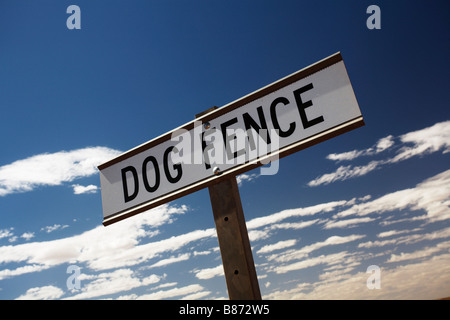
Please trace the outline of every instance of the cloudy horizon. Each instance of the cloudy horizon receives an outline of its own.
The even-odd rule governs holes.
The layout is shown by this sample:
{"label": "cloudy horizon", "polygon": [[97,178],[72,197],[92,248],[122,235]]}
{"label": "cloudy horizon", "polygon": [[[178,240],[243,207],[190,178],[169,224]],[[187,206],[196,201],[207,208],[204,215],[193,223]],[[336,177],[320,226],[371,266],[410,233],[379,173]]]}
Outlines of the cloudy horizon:
{"label": "cloudy horizon", "polygon": [[[284,210],[248,220],[247,225],[264,299],[355,299],[374,298],[391,299],[414,298],[438,298],[446,293],[444,283],[450,284],[447,271],[450,257],[450,226],[435,229],[435,223],[450,220],[450,170],[446,170],[408,188],[377,196],[369,195]],[[0,247],[0,280],[18,278],[27,274],[36,274],[63,265],[79,265],[82,271],[80,278],[82,289],[69,291],[64,286],[48,285],[30,288],[14,299],[86,299],[111,297],[133,299],[197,298],[208,299],[227,297],[217,296],[206,280],[218,278],[225,282],[214,228],[196,229],[167,237],[158,237],[161,228],[167,228],[176,223],[179,216],[190,214],[192,210],[186,205],[167,204],[108,227],[99,226],[72,236],[43,241],[31,241],[40,232],[52,233],[71,226],[57,224],[29,231],[21,235],[15,233],[14,227],[0,229],[0,238],[10,243]],[[9,188],[19,193],[32,190],[21,186],[43,185],[72,187],[71,182],[96,173],[92,168],[104,159],[102,154],[115,155],[115,151],[99,147],[45,155],[48,167],[55,163],[63,163],[57,175],[52,174],[51,179],[41,179],[25,174],[31,181],[21,178],[19,187]],[[412,156],[425,157],[433,153],[448,154],[450,120],[423,129],[401,135],[394,149],[394,143],[389,143],[392,155],[381,162],[390,162],[406,153]],[[196,261],[208,256],[216,261],[214,265],[203,268],[197,267],[187,271],[192,281],[185,285],[171,280],[171,275],[164,271],[164,266]],[[314,282],[297,281],[288,289],[280,290],[274,279],[279,275],[317,268],[318,279]],[[371,291],[366,288],[367,274],[363,268],[375,257],[383,260],[382,275],[383,290]],[[332,230],[336,233],[313,243],[297,236],[274,242],[281,234],[313,227],[323,230]],[[18,180],[8,181],[9,175],[1,173],[36,167],[32,162],[41,163],[41,154],[0,167],[0,180],[2,186],[11,186]],[[432,280],[440,285],[427,293],[428,274],[441,269],[440,275]],[[372,148],[351,152],[369,157],[380,153],[366,150],[379,150],[381,138]],[[362,230],[371,224],[383,231],[373,236],[365,234]],[[148,288],[150,293],[129,295],[129,291],[140,287]],[[83,163],[92,157],[94,150],[97,155],[89,165],[81,165],[74,170],[73,163]],[[422,274],[413,281],[404,283],[405,274]],[[258,177],[244,174],[241,184],[245,183]],[[419,227],[403,230],[405,222]],[[336,161],[336,153],[326,157]],[[405,292],[413,292],[415,296],[405,296]],[[340,179],[332,179],[327,183],[335,183]],[[351,232],[341,236],[343,230]],[[404,139],[413,135],[416,139]],[[432,245],[438,239],[438,245]]]}

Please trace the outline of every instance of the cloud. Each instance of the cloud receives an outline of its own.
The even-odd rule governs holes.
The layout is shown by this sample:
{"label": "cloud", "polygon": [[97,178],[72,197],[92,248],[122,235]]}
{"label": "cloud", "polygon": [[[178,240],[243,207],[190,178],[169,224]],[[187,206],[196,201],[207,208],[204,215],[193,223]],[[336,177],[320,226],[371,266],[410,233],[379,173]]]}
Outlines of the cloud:
{"label": "cloud", "polygon": [[18,240],[18,236],[11,236],[8,240],[8,242],[13,243],[17,241]]}
{"label": "cloud", "polygon": [[[409,233],[401,230],[378,232],[371,238],[359,229],[351,234],[342,234],[344,228],[369,224],[381,226],[381,214],[399,210],[406,210],[402,217],[410,222],[418,218],[421,223],[447,219],[450,195],[450,169],[423,181],[412,188],[397,191],[375,198],[368,196],[346,200],[328,202],[307,207],[284,210],[248,221],[247,227],[259,247],[255,261],[259,274],[272,283],[276,283],[275,277],[311,267],[319,273],[317,282],[303,285],[298,282],[295,288],[280,291],[277,285],[270,285],[271,292],[266,297],[304,297],[307,292],[318,297],[327,294],[334,297],[326,288],[326,284],[342,283],[347,292],[342,292],[342,297],[353,296],[350,289],[359,286],[354,277],[362,282],[364,290],[367,274],[354,271],[362,265],[366,258],[374,255],[367,249],[389,245],[396,246],[403,245],[401,250],[388,248],[379,253],[391,269],[402,263],[414,263],[418,260],[427,258],[440,260],[446,249],[434,251],[431,246],[417,250],[414,256],[404,245],[417,243],[421,241],[445,239],[450,238],[450,227],[420,235],[423,228],[411,228]],[[217,236],[214,228],[196,229],[179,234],[165,237],[163,226],[172,222],[189,209],[185,206],[164,205],[107,227],[99,226],[77,235],[49,241],[35,242],[0,247],[0,265],[5,268],[0,271],[0,280],[25,274],[41,272],[65,263],[81,265],[86,272],[81,275],[83,290],[62,295],[57,298],[86,298],[107,297],[123,293],[120,298],[132,299],[209,298],[212,290],[204,289],[210,279],[223,276],[223,268],[221,264],[208,268],[192,271],[192,278],[201,284],[185,284],[174,289],[175,284],[169,283],[172,288],[168,289],[162,285],[155,287],[166,275],[143,275],[142,271],[177,263],[181,264],[192,259],[210,259],[204,256],[216,251],[217,242],[205,242]],[[305,244],[298,239],[273,237],[277,232],[287,234],[286,229],[296,230],[312,226],[319,230],[319,241]],[[135,294],[133,289],[150,286],[142,296]],[[12,235],[12,228],[1,231],[5,238]],[[40,292],[38,287],[22,296],[31,296]],[[339,228],[340,235],[330,234],[334,228]],[[414,211],[424,211],[413,216]],[[327,235],[321,239],[321,232]],[[204,243],[211,247],[199,246]],[[155,241],[155,231],[159,235]],[[359,297],[367,297],[365,292]]]}
{"label": "cloud", "polygon": [[35,237],[35,233],[31,232],[25,232],[27,233],[23,233],[21,236],[21,238],[22,238],[28,241],[29,240]]}
{"label": "cloud", "polygon": [[349,262],[350,255],[347,251],[326,255],[322,255],[315,257],[284,265],[279,265],[272,268],[271,271],[280,274],[307,268],[323,264],[328,265],[335,265],[339,263]]}
{"label": "cloud", "polygon": [[422,230],[421,228],[416,228],[412,230],[392,230],[383,232],[378,234],[377,237],[382,238],[388,237],[395,236],[406,233],[414,232]]}
{"label": "cloud", "polygon": [[292,239],[290,240],[280,241],[274,244],[270,245],[266,245],[264,246],[255,253],[268,253],[273,251],[282,249],[294,246],[297,242],[297,240],[296,239]]}
{"label": "cloud", "polygon": [[[319,277],[319,281],[312,283],[302,282],[290,289],[273,291],[263,296],[263,299],[287,299],[296,300],[300,299],[323,300],[347,300],[380,299],[393,300],[426,299],[436,299],[448,296],[450,284],[450,253],[443,253],[432,258],[395,267],[391,269],[381,268],[381,290],[369,290],[366,285],[369,274],[364,271],[352,273],[343,267],[340,277]],[[354,255],[344,252],[331,255],[324,255],[313,260],[304,262],[302,266],[325,264],[336,266],[338,262],[345,262],[345,258],[356,259]]]}
{"label": "cloud", "polygon": [[295,222],[279,223],[273,224],[270,226],[270,230],[283,229],[288,229],[297,230],[306,228],[311,226],[315,224],[320,221],[319,219],[316,219],[312,220],[299,222]]}
{"label": "cloud", "polygon": [[0,239],[9,237],[13,236],[12,230],[14,229],[12,228],[8,228],[10,229],[0,229]]}
{"label": "cloud", "polygon": [[[287,229],[306,225],[323,224],[323,229],[328,230],[336,228],[342,229],[380,221],[379,216],[384,213],[409,210],[406,212],[423,211],[427,214],[405,218],[409,222],[416,220],[428,222],[441,221],[449,219],[450,189],[450,169],[427,179],[412,188],[397,191],[375,198],[367,196],[346,201],[335,201],[309,207],[285,210],[264,217],[260,217],[250,220],[247,224],[247,228],[251,231],[260,231],[267,234],[283,228]],[[299,248],[288,246],[280,250],[281,252],[268,255],[265,257],[271,266],[263,268],[268,272],[282,274],[307,268],[321,266],[330,270],[328,274],[323,274],[323,278],[336,276],[340,278],[348,276],[343,267],[349,270],[359,264],[358,260],[351,255],[346,256],[352,263],[346,263],[339,259],[339,255],[332,256],[322,255],[311,257],[311,253],[326,247],[357,241],[356,247],[366,249],[378,246],[389,245],[410,244],[425,240],[450,238],[450,234],[445,229],[428,235],[416,234],[402,237],[403,232],[390,233],[391,237],[396,236],[398,238],[381,241],[370,240],[361,244],[360,240],[368,236],[361,234],[356,234],[344,236],[331,236],[324,240]],[[286,244],[283,240],[279,243],[266,244],[263,251],[256,251],[261,256],[267,249],[270,254],[271,248]],[[317,219],[299,222],[282,222],[286,219],[302,218],[315,215]],[[319,219],[320,215],[330,212],[335,214],[330,218]],[[422,231],[422,228],[413,228],[410,232]],[[379,237],[386,238],[390,235],[386,232]],[[330,271],[336,267],[338,271]]]}
{"label": "cloud", "polygon": [[[405,144],[391,161],[395,163],[401,161],[408,159],[415,156],[419,156],[436,152],[443,150],[443,154],[450,152],[450,120],[445,122],[438,123],[428,128],[408,133],[401,136],[400,138],[403,144]],[[412,146],[407,145],[412,143]]]}
{"label": "cloud", "polygon": [[[175,215],[183,214],[187,210],[186,206],[176,207],[164,205],[106,228],[101,226],[78,235],[50,241],[34,242],[11,246],[0,246],[0,264],[11,263],[15,266],[19,262],[22,266],[12,269],[6,269],[0,270],[0,280],[30,273],[40,272],[62,264],[73,264],[85,266],[81,269],[93,272],[89,274],[82,273],[78,279],[82,282],[80,291],[73,291],[74,295],[62,297],[66,299],[86,299],[106,296],[157,283],[166,276],[157,275],[141,276],[141,271],[187,260],[192,254],[185,253],[163,259],[159,259],[162,254],[177,251],[191,243],[216,236],[213,228],[202,230],[196,230],[157,241],[149,242],[140,242],[145,238],[151,238],[153,234],[151,230],[173,221]],[[204,291],[202,286],[194,284],[189,286],[138,296],[133,295],[124,297],[136,299],[161,299],[187,295],[187,297],[200,297],[208,295],[210,291]],[[47,297],[61,298],[63,294],[57,296],[46,293],[45,288],[32,288],[19,298],[39,299]],[[153,260],[159,260],[148,267],[140,268],[140,272],[133,271],[130,267]],[[97,272],[110,269],[114,271],[102,272]],[[203,251],[199,256],[206,255]]]}
{"label": "cloud", "polygon": [[[197,230],[158,241],[138,245],[134,243],[130,243],[126,246],[121,245],[120,250],[114,251],[115,246],[112,247],[110,252],[114,252],[114,255],[106,253],[99,256],[94,256],[90,253],[86,252],[85,256],[83,251],[83,253],[79,255],[78,259],[87,262],[89,267],[95,270],[102,270],[111,268],[111,266],[117,267],[134,266],[158,257],[161,253],[169,253],[178,250],[191,243],[199,240],[212,237],[216,235],[215,230],[211,228],[204,230]],[[103,239],[98,242],[103,242],[106,240]]]}
{"label": "cloud", "polygon": [[212,293],[210,292],[212,291],[199,291],[185,296],[179,299],[182,300],[197,300],[202,298]]}
{"label": "cloud", "polygon": [[242,185],[244,182],[251,181],[258,178],[261,175],[255,174],[242,174],[237,176],[236,175],[236,179],[239,186],[243,186]]}
{"label": "cloud", "polygon": [[196,284],[192,284],[192,285],[185,286],[180,288],[176,288],[164,291],[159,291],[154,293],[142,295],[143,296],[135,297],[139,300],[154,300],[169,299],[173,298],[190,294],[197,293],[203,290],[204,288],[200,285]]}
{"label": "cloud", "polygon": [[363,223],[371,222],[375,220],[375,218],[366,217],[362,218],[358,218],[341,220],[331,220],[326,222],[323,229],[342,228],[349,228],[356,227],[358,224]]}
{"label": "cloud", "polygon": [[351,215],[364,216],[373,213],[380,213],[408,208],[415,211],[424,210],[427,214],[421,219],[425,219],[431,222],[440,221],[450,219],[450,169],[419,183],[415,188],[406,189],[387,194],[376,199],[355,205],[337,214],[336,217],[346,217]]}
{"label": "cloud", "polygon": [[364,156],[371,156],[377,154],[386,150],[395,144],[393,136],[389,134],[389,136],[383,138],[378,141],[375,146],[367,149],[361,150],[355,150],[347,152],[336,154],[337,153],[330,154],[325,158],[335,161],[346,161],[353,160],[359,157]]}
{"label": "cloud", "polygon": [[318,186],[324,184],[329,184],[336,181],[341,181],[356,177],[362,176],[374,170],[378,167],[384,163],[381,161],[372,161],[366,165],[360,166],[353,166],[349,165],[345,166],[340,166],[335,172],[331,173],[325,174],[309,182],[308,181],[308,186],[313,187]]}
{"label": "cloud", "polygon": [[450,248],[450,241],[446,241],[446,242],[439,243],[435,246],[431,247],[426,247],[426,248],[409,253],[392,254],[390,258],[387,262],[390,263],[411,260],[419,259],[433,255],[438,252],[444,251],[448,252]]}
{"label": "cloud", "polygon": [[80,285],[81,289],[81,292],[75,295],[70,297],[70,299],[87,299],[116,293],[126,291],[143,286],[146,286],[157,283],[161,280],[161,277],[153,274],[149,276],[141,278],[141,279],[135,275],[135,272],[128,268],[124,269],[119,269],[112,272],[102,273],[96,275],[85,277],[80,276],[79,280],[82,281],[87,278],[91,281],[84,285]]}
{"label": "cloud", "polygon": [[[332,236],[323,241],[317,242],[307,246],[305,246],[300,249],[294,249],[283,252],[279,254],[274,254],[267,259],[271,261],[284,262],[288,262],[294,260],[302,259],[308,256],[312,252],[327,246],[333,246],[350,242],[358,240],[365,237],[365,235],[351,235],[347,236]],[[284,267],[281,269],[285,270]],[[286,270],[282,273],[287,272]],[[292,270],[297,270],[296,268]]]}
{"label": "cloud", "polygon": [[[22,274],[40,271],[65,263],[86,264],[91,270],[102,270],[129,267],[149,260],[161,253],[174,251],[195,240],[214,235],[214,229],[208,230],[199,230],[155,242],[140,244],[139,240],[150,235],[148,228],[157,228],[166,223],[170,223],[176,214],[182,214],[188,209],[184,206],[178,207],[172,207],[164,205],[126,220],[119,224],[106,227],[100,226],[80,234],[69,237],[48,241],[26,243],[13,246],[0,246],[0,264],[7,263],[25,263],[25,265],[12,270],[6,269],[0,271],[0,280]],[[49,228],[60,228],[59,224]]]}
{"label": "cloud", "polygon": [[60,298],[64,293],[61,289],[54,286],[44,286],[42,287],[37,287],[29,289],[25,294],[18,297],[17,300],[51,300]]}
{"label": "cloud", "polygon": [[72,185],[74,192],[74,194],[90,194],[97,193],[98,187],[94,185],[83,186],[78,184],[73,184],[75,185]]}
{"label": "cloud", "polygon": [[182,254],[176,257],[172,256],[169,258],[160,260],[156,263],[150,266],[145,268],[145,269],[149,268],[148,269],[157,267],[161,267],[178,262],[183,261],[185,261],[189,259],[190,255],[189,253],[185,253],[187,254]]}
{"label": "cloud", "polygon": [[386,240],[382,240],[370,241],[358,244],[358,248],[364,248],[381,247],[390,245],[413,244],[419,242],[427,240],[436,240],[441,239],[450,238],[450,227],[428,233],[417,234],[413,234],[391,239]]}
{"label": "cloud", "polygon": [[[424,129],[412,132],[402,135],[398,138],[401,144],[397,148],[396,155],[392,157],[381,160],[375,160],[371,161],[367,164],[358,166],[351,165],[341,166],[334,172],[325,174],[310,181],[307,185],[311,187],[315,187],[324,184],[326,185],[337,181],[341,181],[365,175],[386,165],[400,162],[416,156],[422,156],[442,150],[444,154],[450,152],[450,121],[445,121]],[[327,156],[327,159],[338,161],[353,160],[361,156],[371,156],[391,148],[394,146],[394,139],[391,135],[379,140],[374,147],[362,150],[355,150],[348,152],[337,154],[331,154]]]}
{"label": "cloud", "polygon": [[90,176],[97,173],[97,166],[121,153],[119,151],[104,147],[90,147],[69,151],[62,151],[50,154],[48,153],[36,155],[22,160],[18,160],[10,164],[6,165],[0,167],[0,196],[3,196],[14,193],[30,191],[41,186],[55,186],[60,185],[65,182],[70,182],[76,179]]}
{"label": "cloud", "polygon": [[221,263],[220,265],[211,268],[207,268],[197,271],[195,271],[195,276],[199,279],[205,280],[206,279],[210,279],[217,276],[223,276],[224,274],[224,269]]}
{"label": "cloud", "polygon": [[[289,218],[316,215],[316,214],[330,212],[341,206],[345,205],[349,202],[345,201],[334,201],[303,208],[289,209],[276,213],[267,216],[255,218],[247,222],[247,228],[250,230],[254,229],[259,228],[277,223]],[[298,223],[296,226],[299,227]]]}
{"label": "cloud", "polygon": [[41,231],[45,231],[46,233],[50,233],[55,231],[57,230],[61,230],[66,228],[70,226],[66,225],[55,224],[52,226],[47,226],[43,228],[41,228]]}
{"label": "cloud", "polygon": [[266,239],[270,237],[270,230],[266,229],[264,230],[249,230],[248,233],[249,239],[252,243],[253,242],[260,240]]}
{"label": "cloud", "polygon": [[27,264],[27,265],[20,267],[17,268],[13,270],[9,269],[6,269],[0,270],[0,280],[29,273],[39,272],[43,270],[45,270],[51,267],[52,266],[47,265],[37,264]]}

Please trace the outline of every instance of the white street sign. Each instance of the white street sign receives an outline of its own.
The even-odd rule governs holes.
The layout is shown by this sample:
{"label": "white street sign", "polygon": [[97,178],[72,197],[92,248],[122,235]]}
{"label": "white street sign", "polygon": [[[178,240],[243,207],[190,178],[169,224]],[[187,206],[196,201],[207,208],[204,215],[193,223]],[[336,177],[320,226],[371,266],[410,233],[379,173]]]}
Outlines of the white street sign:
{"label": "white street sign", "polygon": [[[206,187],[223,179],[242,173],[340,134],[365,125],[340,53],[337,53],[229,104],[204,115],[178,128],[139,146],[99,166],[103,207],[104,225],[110,224]],[[270,174],[276,173],[277,168],[263,167]]]}

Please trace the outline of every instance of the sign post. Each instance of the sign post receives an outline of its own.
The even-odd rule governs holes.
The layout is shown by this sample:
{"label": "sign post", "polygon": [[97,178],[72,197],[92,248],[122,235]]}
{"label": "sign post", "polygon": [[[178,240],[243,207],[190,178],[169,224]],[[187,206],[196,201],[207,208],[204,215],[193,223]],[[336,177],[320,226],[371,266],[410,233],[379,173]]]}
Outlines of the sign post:
{"label": "sign post", "polygon": [[236,178],[232,177],[209,187],[209,191],[222,260],[229,297],[232,300],[261,300],[261,296],[247,230]]}
{"label": "sign post", "polygon": [[[207,187],[209,190],[230,299],[261,299],[236,179],[237,175],[263,165],[364,125],[364,121],[351,85],[341,54],[337,53],[226,105],[220,108],[213,108],[197,115],[195,120],[132,149],[99,166],[103,209],[103,224],[106,226]],[[276,174],[273,170],[268,174]]]}

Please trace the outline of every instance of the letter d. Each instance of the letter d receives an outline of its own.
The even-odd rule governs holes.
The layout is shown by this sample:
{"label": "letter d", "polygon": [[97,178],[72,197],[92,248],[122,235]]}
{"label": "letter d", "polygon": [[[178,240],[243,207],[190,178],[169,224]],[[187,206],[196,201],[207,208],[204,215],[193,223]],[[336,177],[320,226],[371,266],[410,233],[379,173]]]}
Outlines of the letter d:
{"label": "letter d", "polygon": [[[124,168],[121,170],[123,189],[124,195],[124,201],[127,202],[131,201],[131,200],[135,199],[139,191],[138,175],[136,170],[133,166],[129,166]],[[134,183],[134,190],[132,194],[130,195],[129,193],[127,179],[127,172],[131,172],[133,177]]]}

